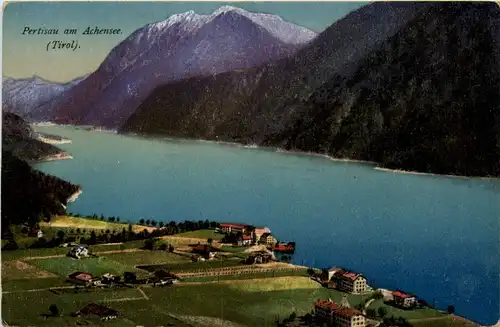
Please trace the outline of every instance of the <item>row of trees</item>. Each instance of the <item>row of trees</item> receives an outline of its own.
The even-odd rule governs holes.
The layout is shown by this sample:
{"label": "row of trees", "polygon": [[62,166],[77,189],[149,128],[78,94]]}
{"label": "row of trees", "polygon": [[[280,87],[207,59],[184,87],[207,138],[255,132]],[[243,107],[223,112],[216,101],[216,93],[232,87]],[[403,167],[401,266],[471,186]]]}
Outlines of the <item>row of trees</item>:
{"label": "row of trees", "polygon": [[[180,222],[171,221],[167,223],[153,219],[147,219],[141,218],[137,223],[142,226],[165,228],[170,228],[175,231],[172,234],[203,229],[215,228],[219,227],[219,223],[214,221],[204,220],[193,221],[187,220]],[[89,219],[93,219],[97,220],[113,222],[120,222],[120,216],[110,216],[106,218],[104,215],[98,215],[94,213],[90,216],[84,216],[77,213],[69,213],[69,215],[76,217],[81,217]]]}
{"label": "row of trees", "polygon": [[[129,224],[127,229],[123,228],[121,232],[117,232],[116,230],[102,230],[99,234],[94,230],[91,231],[89,237],[82,236],[78,238],[72,235],[67,235],[61,230],[57,232],[56,236],[49,240],[48,240],[43,237],[38,239],[31,247],[34,248],[40,248],[57,247],[64,243],[77,242],[81,244],[93,245],[97,244],[127,242],[127,241],[142,240],[166,235],[164,230],[155,230],[150,232],[146,229],[140,232],[134,232],[131,224]],[[18,247],[10,245],[11,249],[14,249]]]}

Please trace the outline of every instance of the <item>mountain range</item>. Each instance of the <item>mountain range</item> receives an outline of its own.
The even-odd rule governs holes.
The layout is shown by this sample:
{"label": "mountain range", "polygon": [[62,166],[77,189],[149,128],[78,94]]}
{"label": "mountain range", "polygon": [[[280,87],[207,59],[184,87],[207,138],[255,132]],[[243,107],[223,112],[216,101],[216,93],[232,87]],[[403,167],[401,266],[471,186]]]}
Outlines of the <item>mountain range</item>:
{"label": "mountain range", "polygon": [[350,13],[318,35],[272,15],[251,13],[227,5],[208,15],[198,15],[192,11],[171,16],[166,20],[140,28],[114,48],[98,69],[82,80],[75,83],[33,111],[32,119],[119,128],[120,132],[168,135],[252,144],[331,155],[337,157],[379,162],[384,167],[444,174],[500,176],[500,81],[500,29],[499,8],[495,3],[375,2]]}
{"label": "mountain range", "polygon": [[2,103],[3,107],[10,111],[26,117],[33,115],[36,116],[40,106],[49,102],[61,94],[79,83],[84,77],[78,78],[63,84],[47,81],[37,76],[30,77],[32,78],[17,79],[8,77],[4,77],[2,83]]}
{"label": "mountain range", "polygon": [[280,147],[291,150],[315,152],[345,158],[375,161],[386,167],[444,174],[481,176],[500,175],[500,94],[499,7],[494,3],[394,3],[380,2],[366,6],[335,23],[291,57],[242,71],[224,73],[211,77],[198,76],[157,88],[138,108],[122,128],[122,132],[162,134]]}
{"label": "mountain range", "polygon": [[38,120],[50,120],[61,123],[88,124],[112,128],[120,126],[156,86],[194,76],[209,76],[223,72],[251,67],[292,55],[295,51],[315,37],[316,33],[302,27],[289,23],[274,15],[250,13],[238,8],[224,6],[209,15],[199,15],[192,11],[174,15],[163,21],[147,25],[137,30],[114,48],[97,70],[75,86],[59,95],[58,97],[42,106]]}

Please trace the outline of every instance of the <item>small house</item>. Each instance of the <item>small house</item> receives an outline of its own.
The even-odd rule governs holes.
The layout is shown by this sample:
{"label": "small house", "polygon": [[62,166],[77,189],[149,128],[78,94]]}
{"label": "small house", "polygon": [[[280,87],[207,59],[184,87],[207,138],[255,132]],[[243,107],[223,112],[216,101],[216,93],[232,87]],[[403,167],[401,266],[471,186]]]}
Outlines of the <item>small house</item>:
{"label": "small house", "polygon": [[344,271],[342,268],[336,267],[335,266],[328,269],[323,269],[321,276],[321,280],[326,281],[331,281],[335,274],[344,273]]}
{"label": "small house", "polygon": [[198,244],[190,247],[192,247],[192,252],[201,256],[206,259],[213,259],[215,256],[216,252],[219,252],[220,250],[207,244]]}
{"label": "small house", "polygon": [[262,251],[258,251],[260,252],[255,252],[250,254],[248,258],[246,259],[245,263],[250,264],[260,264],[267,263],[275,259],[273,254],[268,252]]}
{"label": "small house", "polygon": [[89,304],[75,313],[76,316],[93,314],[98,316],[103,320],[115,319],[119,316],[119,312],[115,310],[108,308],[104,306],[93,303],[89,303]]}
{"label": "small house", "polygon": [[402,308],[411,308],[415,306],[417,302],[416,296],[412,294],[398,290],[392,293],[394,302],[395,305]]}
{"label": "small house", "polygon": [[33,228],[29,230],[28,235],[28,236],[33,237],[35,237],[39,238],[43,237],[43,231],[41,229],[37,228]]}
{"label": "small house", "polygon": [[68,277],[73,281],[84,284],[91,283],[94,277],[89,273],[81,272],[77,272],[70,274]]}
{"label": "small house", "polygon": [[119,281],[120,277],[119,276],[115,276],[109,273],[107,273],[101,276],[101,281],[106,284],[111,284],[115,282]]}
{"label": "small house", "polygon": [[251,235],[242,235],[242,236],[238,238],[237,245],[242,246],[250,246],[252,243],[253,239]]}
{"label": "small house", "polygon": [[222,230],[222,232],[228,234],[233,233],[237,233],[239,232],[244,233],[248,230],[249,226],[248,225],[231,223],[221,223],[220,226],[220,230]]}
{"label": "small house", "polygon": [[255,227],[251,233],[253,241],[253,243],[260,243],[261,236],[267,233],[271,233],[270,229],[267,227]]}
{"label": "small house", "polygon": [[68,255],[77,259],[80,259],[81,257],[85,257],[89,255],[88,249],[84,246],[80,245],[75,245],[69,250]]}
{"label": "small house", "polygon": [[261,235],[260,239],[260,243],[269,246],[274,246],[277,242],[277,241],[273,236],[271,233],[265,233]]}

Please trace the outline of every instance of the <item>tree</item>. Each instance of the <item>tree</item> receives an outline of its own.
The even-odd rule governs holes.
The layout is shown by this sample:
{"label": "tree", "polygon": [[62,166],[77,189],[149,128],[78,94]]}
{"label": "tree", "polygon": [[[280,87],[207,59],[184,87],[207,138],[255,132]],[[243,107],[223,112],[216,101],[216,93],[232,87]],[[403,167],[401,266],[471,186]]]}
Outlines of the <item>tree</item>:
{"label": "tree", "polygon": [[383,296],[382,292],[378,291],[376,291],[372,296],[373,299],[378,300],[383,298]]}
{"label": "tree", "polygon": [[120,218],[118,217],[116,217],[116,221],[119,222],[120,222]]}
{"label": "tree", "polygon": [[455,308],[454,305],[450,305],[447,307],[447,311],[449,314],[453,314],[455,312]]}
{"label": "tree", "polygon": [[307,270],[307,272],[309,276],[313,276],[315,273],[314,269],[311,267],[310,266]]}
{"label": "tree", "polygon": [[164,227],[164,222],[162,221],[159,222],[159,227],[162,228]]}
{"label": "tree", "polygon": [[174,250],[173,244],[172,246],[170,243],[169,248],[169,252],[173,252]]}
{"label": "tree", "polygon": [[100,218],[101,220],[105,220],[105,217],[101,214]]}
{"label": "tree", "polygon": [[57,316],[59,315],[59,311],[58,307],[54,304],[52,304],[49,306],[49,310],[53,316]]}
{"label": "tree", "polygon": [[151,224],[154,228],[157,224],[157,221],[156,220],[152,220],[151,223]]}
{"label": "tree", "polygon": [[145,221],[142,217],[139,222],[140,225],[144,225],[145,223]]}
{"label": "tree", "polygon": [[108,221],[113,222],[114,222],[115,218],[113,217],[108,217]]}
{"label": "tree", "polygon": [[375,309],[368,308],[370,309],[366,309],[366,315],[370,318],[375,318],[376,316],[376,314]]}
{"label": "tree", "polygon": [[379,316],[382,318],[384,318],[387,314],[387,309],[385,307],[381,306],[382,307],[379,307],[377,311]]}
{"label": "tree", "polygon": [[207,240],[207,244],[209,244],[211,246],[213,242],[213,239],[212,238],[208,238]]}
{"label": "tree", "polygon": [[146,221],[146,225],[149,226],[151,221],[148,219]]}
{"label": "tree", "polygon": [[89,241],[89,245],[93,245],[97,243],[97,238],[96,234],[94,230],[92,230],[90,236]]}
{"label": "tree", "polygon": [[76,231],[77,234],[80,234],[81,232],[80,228],[77,228]]}
{"label": "tree", "polygon": [[63,240],[65,235],[65,233],[61,230],[59,230],[56,235],[57,235],[57,237],[61,240]]}

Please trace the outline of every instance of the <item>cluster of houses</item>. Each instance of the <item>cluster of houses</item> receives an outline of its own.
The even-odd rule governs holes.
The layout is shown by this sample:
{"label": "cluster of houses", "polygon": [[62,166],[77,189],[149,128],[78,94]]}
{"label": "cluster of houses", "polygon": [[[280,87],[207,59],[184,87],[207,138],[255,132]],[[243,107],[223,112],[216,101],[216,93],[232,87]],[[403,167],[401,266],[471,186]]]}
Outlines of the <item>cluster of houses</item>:
{"label": "cluster of houses", "polygon": [[88,287],[111,287],[118,286],[121,284],[148,284],[150,283],[156,286],[170,285],[178,282],[179,278],[176,275],[160,270],[154,272],[154,276],[145,279],[139,280],[134,272],[125,272],[123,282],[121,282],[121,277],[107,273],[99,277],[96,277],[89,273],[83,272],[75,272],[68,276],[71,281],[76,284]]}
{"label": "cluster of houses", "polygon": [[[350,271],[337,267],[333,267],[323,271],[320,278],[324,286],[351,294],[364,294],[371,291],[371,289],[367,283],[367,279],[360,273]],[[388,302],[397,307],[404,309],[413,309],[418,303],[416,295],[399,290],[385,294],[384,298],[385,302]]]}
{"label": "cluster of houses", "polygon": [[317,300],[314,304],[314,313],[317,320],[324,322],[325,325],[340,327],[365,327],[367,322],[365,314],[361,311],[350,307],[347,297],[344,296],[342,303],[338,304],[330,299],[326,300]]}
{"label": "cluster of houses", "polygon": [[270,229],[267,227],[255,227],[248,225],[244,224],[230,223],[221,223],[218,231],[227,235],[238,235],[236,239],[236,243],[241,246],[248,246],[256,244],[263,244],[267,245],[274,246],[277,242],[271,233]]}
{"label": "cluster of houses", "polygon": [[283,252],[292,253],[295,249],[295,242],[285,243],[280,243],[272,234],[268,227],[255,227],[250,225],[234,223],[221,223],[218,231],[225,234],[230,240],[234,240],[234,243],[239,246],[264,245],[268,248],[278,252]]}
{"label": "cluster of houses", "polygon": [[71,281],[77,284],[82,285],[89,287],[110,287],[114,286],[114,284],[119,282],[121,278],[119,276],[115,276],[111,274],[107,273],[99,277],[94,276],[89,273],[83,272],[75,272],[68,276]]}

